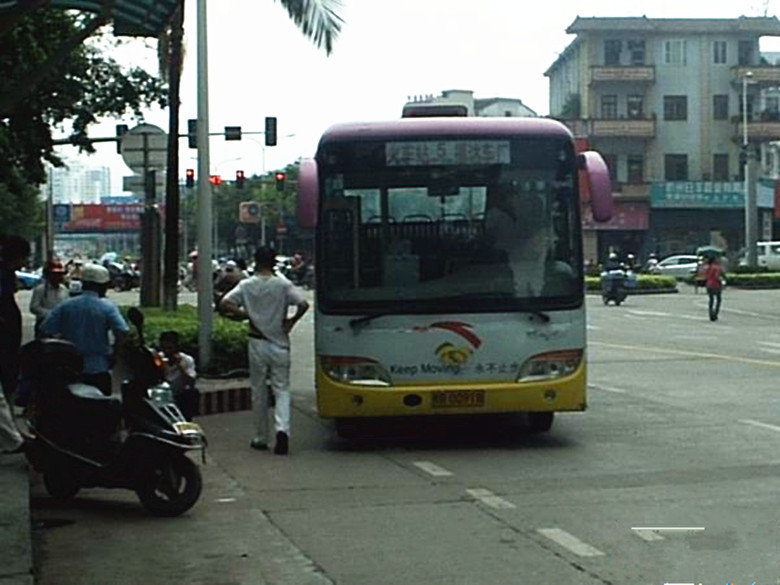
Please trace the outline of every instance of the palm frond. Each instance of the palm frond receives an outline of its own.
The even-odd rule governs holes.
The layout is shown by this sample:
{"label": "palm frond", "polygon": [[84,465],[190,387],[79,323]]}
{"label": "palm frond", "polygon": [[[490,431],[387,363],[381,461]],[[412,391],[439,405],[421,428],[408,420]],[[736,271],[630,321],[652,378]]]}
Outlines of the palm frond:
{"label": "palm frond", "polygon": [[318,48],[324,48],[328,56],[332,52],[333,44],[339,33],[343,22],[337,11],[341,6],[341,0],[279,0],[280,4],[287,10],[290,17],[307,38],[311,39]]}

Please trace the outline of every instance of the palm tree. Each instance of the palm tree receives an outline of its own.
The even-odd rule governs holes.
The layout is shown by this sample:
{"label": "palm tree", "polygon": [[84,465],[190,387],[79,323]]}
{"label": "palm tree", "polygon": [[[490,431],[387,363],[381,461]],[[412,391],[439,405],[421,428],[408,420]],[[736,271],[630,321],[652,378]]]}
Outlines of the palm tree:
{"label": "palm tree", "polygon": [[[179,240],[179,228],[178,147],[179,89],[181,72],[184,0],[180,0],[180,5],[171,22],[170,30],[164,34],[159,45],[160,49],[161,70],[166,72],[166,67],[161,65],[166,62],[170,93],[170,104],[168,156],[167,165],[165,247],[164,270],[164,305],[166,310],[175,311],[177,303]],[[341,6],[341,0],[278,0],[295,24],[307,38],[311,39],[318,48],[324,48],[327,55],[331,54],[334,42],[340,32],[343,21],[337,11]]]}

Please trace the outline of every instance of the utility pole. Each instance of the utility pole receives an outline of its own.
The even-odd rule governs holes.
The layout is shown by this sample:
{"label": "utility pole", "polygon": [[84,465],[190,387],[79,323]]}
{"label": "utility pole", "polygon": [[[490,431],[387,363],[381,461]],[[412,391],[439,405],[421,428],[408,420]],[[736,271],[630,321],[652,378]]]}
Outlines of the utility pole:
{"label": "utility pole", "polygon": [[745,219],[745,232],[746,260],[748,267],[757,268],[757,214],[756,183],[758,167],[754,171],[752,162],[754,157],[750,151],[748,136],[748,120],[747,89],[748,81],[754,74],[750,71],[746,71],[742,78],[743,139],[742,146],[745,159],[744,165]]}
{"label": "utility pole", "polygon": [[198,305],[199,327],[198,339],[199,351],[199,366],[202,370],[207,367],[211,357],[211,340],[213,325],[213,307],[212,252],[211,232],[212,214],[209,149],[208,65],[207,36],[207,0],[197,0],[197,62],[198,96],[197,140],[198,154],[198,219],[197,230],[198,252],[197,264],[198,268]]}

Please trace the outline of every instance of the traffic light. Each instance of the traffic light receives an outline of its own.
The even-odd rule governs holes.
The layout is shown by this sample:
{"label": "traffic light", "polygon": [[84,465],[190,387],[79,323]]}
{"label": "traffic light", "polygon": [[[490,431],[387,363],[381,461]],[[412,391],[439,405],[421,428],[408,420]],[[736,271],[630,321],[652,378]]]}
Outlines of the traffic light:
{"label": "traffic light", "polygon": [[121,154],[121,146],[122,138],[128,131],[128,125],[124,124],[117,124],[115,127],[117,140],[116,147],[117,154]]}
{"label": "traffic light", "polygon": [[245,178],[244,171],[242,170],[237,170],[236,173],[236,187],[240,189],[244,187]]}
{"label": "traffic light", "polygon": [[188,144],[189,148],[197,148],[197,119],[188,119]]}
{"label": "traffic light", "polygon": [[265,117],[265,146],[275,146],[277,143],[277,117]]}
{"label": "traffic light", "polygon": [[286,177],[286,173],[282,172],[275,172],[276,188],[277,191],[284,191],[284,186]]}
{"label": "traffic light", "polygon": [[186,172],[186,187],[190,189],[194,187],[194,169],[187,169]]}
{"label": "traffic light", "polygon": [[222,180],[221,175],[212,175],[209,177],[209,181],[213,186],[218,186],[222,184]]}

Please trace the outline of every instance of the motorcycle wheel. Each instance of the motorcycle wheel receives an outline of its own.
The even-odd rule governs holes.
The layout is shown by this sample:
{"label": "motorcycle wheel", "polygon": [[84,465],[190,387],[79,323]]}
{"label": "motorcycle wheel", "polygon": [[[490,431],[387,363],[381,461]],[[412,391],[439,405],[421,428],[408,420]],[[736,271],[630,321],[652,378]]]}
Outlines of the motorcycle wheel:
{"label": "motorcycle wheel", "polygon": [[144,507],[155,516],[172,517],[178,516],[191,508],[199,498],[202,488],[202,478],[199,467],[188,458],[182,455],[172,459],[156,462],[143,481],[143,485],[135,490]]}
{"label": "motorcycle wheel", "polygon": [[56,500],[63,501],[69,500],[76,496],[80,487],[69,475],[65,470],[44,471],[43,478],[44,486],[51,497]]}

